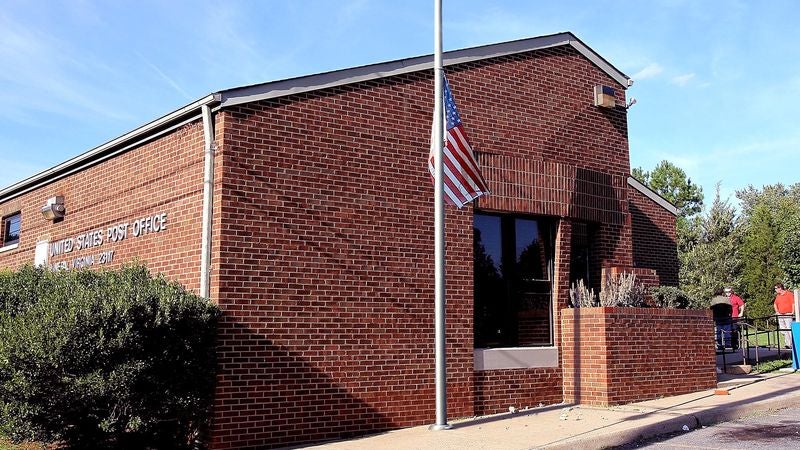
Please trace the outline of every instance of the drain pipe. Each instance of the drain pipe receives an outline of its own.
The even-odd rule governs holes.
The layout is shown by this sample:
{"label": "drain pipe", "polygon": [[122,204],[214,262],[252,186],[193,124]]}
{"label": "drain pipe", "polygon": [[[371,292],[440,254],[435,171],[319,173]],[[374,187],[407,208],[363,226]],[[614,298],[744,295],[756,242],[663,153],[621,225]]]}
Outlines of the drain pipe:
{"label": "drain pipe", "polygon": [[206,104],[201,106],[203,120],[205,149],[204,153],[205,161],[203,191],[201,246],[200,289],[199,296],[210,299],[211,244],[211,237],[213,202],[214,166],[214,159],[216,144],[214,141],[214,129],[213,118],[210,107]]}

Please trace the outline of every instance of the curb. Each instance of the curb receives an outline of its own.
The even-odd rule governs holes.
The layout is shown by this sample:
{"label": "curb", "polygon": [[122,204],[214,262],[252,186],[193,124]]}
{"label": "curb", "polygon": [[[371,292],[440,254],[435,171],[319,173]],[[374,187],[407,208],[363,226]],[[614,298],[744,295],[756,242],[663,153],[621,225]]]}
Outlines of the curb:
{"label": "curb", "polygon": [[559,450],[573,450],[577,448],[594,449],[601,449],[618,446],[649,438],[682,430],[684,425],[689,425],[690,429],[698,428],[699,425],[697,419],[694,415],[686,415],[672,418],[656,423],[642,426],[634,429],[622,430],[598,436],[593,436],[590,438],[584,438],[566,439],[565,441],[554,444],[550,444],[539,447],[535,447],[536,449]]}
{"label": "curb", "polygon": [[[800,406],[800,392],[780,395],[770,399],[755,401],[740,405],[724,405],[694,413],[681,415],[658,422],[626,430],[617,431],[602,435],[582,438],[566,439],[564,441],[533,448],[539,449],[558,450],[572,450],[576,448],[599,449],[620,446],[670,433],[685,432],[684,426],[688,426],[689,431],[702,427],[739,419],[786,408]],[[759,382],[764,380],[755,380],[754,383]]]}

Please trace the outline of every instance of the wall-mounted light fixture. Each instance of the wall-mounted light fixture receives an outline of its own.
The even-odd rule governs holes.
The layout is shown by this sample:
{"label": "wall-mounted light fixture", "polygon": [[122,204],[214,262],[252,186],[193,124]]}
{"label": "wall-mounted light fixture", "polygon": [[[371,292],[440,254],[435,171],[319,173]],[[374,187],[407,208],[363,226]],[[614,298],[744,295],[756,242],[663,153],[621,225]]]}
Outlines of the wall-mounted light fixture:
{"label": "wall-mounted light fixture", "polygon": [[51,221],[55,221],[63,218],[65,214],[64,197],[62,196],[55,196],[48,199],[45,206],[41,210],[43,217],[47,220]]}

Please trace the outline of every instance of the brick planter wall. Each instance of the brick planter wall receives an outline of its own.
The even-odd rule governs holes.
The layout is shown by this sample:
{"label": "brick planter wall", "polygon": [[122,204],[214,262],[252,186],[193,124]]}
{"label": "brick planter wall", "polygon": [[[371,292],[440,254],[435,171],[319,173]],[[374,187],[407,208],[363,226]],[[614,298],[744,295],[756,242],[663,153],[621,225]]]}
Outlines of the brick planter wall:
{"label": "brick planter wall", "polygon": [[561,311],[562,361],[565,402],[602,406],[621,404],[710,389],[716,387],[715,356],[712,319],[709,311],[650,308],[630,308],[601,307],[593,308],[565,309]]}

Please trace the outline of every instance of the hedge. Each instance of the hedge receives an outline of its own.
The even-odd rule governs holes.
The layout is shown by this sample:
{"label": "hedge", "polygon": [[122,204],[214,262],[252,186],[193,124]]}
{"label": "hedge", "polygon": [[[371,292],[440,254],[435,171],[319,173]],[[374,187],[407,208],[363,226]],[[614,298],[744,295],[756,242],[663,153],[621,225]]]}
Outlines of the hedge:
{"label": "hedge", "polygon": [[0,272],[0,434],[15,441],[31,440],[77,448],[202,448],[210,414],[215,376],[215,332],[219,309],[210,302],[188,292],[182,287],[159,276],[153,277],[143,265],[131,265],[116,271],[52,271],[41,268],[25,267],[15,272]]}

